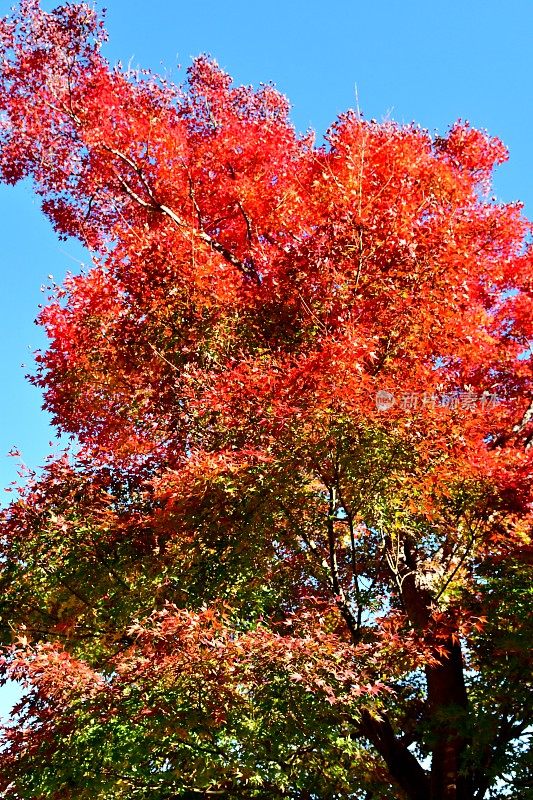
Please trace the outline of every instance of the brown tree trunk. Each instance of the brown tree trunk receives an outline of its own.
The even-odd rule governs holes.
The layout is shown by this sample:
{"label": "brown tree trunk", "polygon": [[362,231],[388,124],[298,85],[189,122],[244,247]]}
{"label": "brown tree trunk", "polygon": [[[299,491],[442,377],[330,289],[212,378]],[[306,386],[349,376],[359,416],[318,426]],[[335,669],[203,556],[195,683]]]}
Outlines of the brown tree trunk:
{"label": "brown tree trunk", "polygon": [[391,777],[401,788],[410,800],[429,800],[429,784],[427,776],[414,755],[398,740],[388,719],[383,715],[379,718],[374,717],[368,712],[364,710],[362,720],[362,727],[366,737],[371,741],[386,763]]}
{"label": "brown tree trunk", "polygon": [[[426,667],[427,703],[429,720],[433,739],[431,772],[427,800],[474,800],[473,781],[470,774],[462,775],[464,756],[469,743],[466,727],[469,713],[468,699],[464,679],[464,668],[461,647],[458,637],[450,637],[444,644],[445,651],[439,664]],[[431,591],[417,583],[417,559],[406,541],[404,547],[405,567],[401,582],[401,593],[405,608],[411,622],[416,629],[423,631],[430,621],[433,598]],[[416,800],[415,794],[406,793],[410,800]]]}
{"label": "brown tree trunk", "polygon": [[448,640],[447,645],[447,654],[439,665],[426,668],[426,674],[429,714],[433,728],[433,738],[430,800],[473,800],[473,788],[471,776],[463,773],[463,760],[469,741],[465,727],[468,716],[468,700],[465,686],[461,648],[459,642]]}

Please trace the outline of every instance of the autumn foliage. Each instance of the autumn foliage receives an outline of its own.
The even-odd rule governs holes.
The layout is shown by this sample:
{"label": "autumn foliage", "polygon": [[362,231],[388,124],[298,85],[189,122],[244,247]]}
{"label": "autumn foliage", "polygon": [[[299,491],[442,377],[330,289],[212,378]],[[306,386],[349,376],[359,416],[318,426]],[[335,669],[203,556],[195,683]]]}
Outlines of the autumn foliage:
{"label": "autumn foliage", "polygon": [[113,69],[100,53],[105,31],[89,6],[68,4],[49,14],[27,0],[0,27],[0,177],[9,184],[30,178],[59,237],[79,238],[90,251],[91,266],[56,288],[39,317],[51,341],[33,377],[59,430],[72,436],[73,447],[28,477],[3,515],[0,558],[2,674],[24,685],[24,697],[2,734],[0,788],[7,799],[170,800],[174,798],[292,798],[296,800],[479,800],[504,796],[533,797],[528,779],[529,677],[533,421],[531,356],[533,292],[529,225],[518,204],[503,204],[490,197],[491,172],[507,155],[503,144],[461,121],[437,138],[416,126],[369,122],[353,111],[338,118],[322,146],[290,124],[288,102],[271,86],[237,88],[213,60],[197,58],[181,88],[149,74]]}

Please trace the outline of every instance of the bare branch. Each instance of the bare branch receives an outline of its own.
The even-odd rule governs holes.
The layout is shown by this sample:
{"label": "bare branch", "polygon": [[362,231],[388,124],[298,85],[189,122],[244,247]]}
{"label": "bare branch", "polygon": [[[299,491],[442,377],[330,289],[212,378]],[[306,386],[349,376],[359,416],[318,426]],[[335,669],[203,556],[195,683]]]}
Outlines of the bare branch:
{"label": "bare branch", "polygon": [[331,586],[337,601],[337,605],[344,620],[350,632],[353,641],[357,644],[360,640],[360,632],[355,619],[347,601],[345,593],[340,583],[336,553],[336,543],[335,538],[334,523],[336,500],[336,493],[334,488],[329,488],[329,500],[327,522],[327,530],[329,557],[329,569]]}
{"label": "bare branch", "polygon": [[[119,181],[129,196],[145,209],[164,214],[181,230],[189,227],[185,220],[167,205],[158,201],[151,187],[140,168],[130,157],[118,150],[103,144],[104,149],[119,159],[133,170],[138,177],[144,189],[150,198],[150,203],[142,198],[129,184],[122,176],[118,175]],[[253,279],[258,285],[261,281],[253,265],[249,265],[242,261],[226,247],[208,234],[201,228],[194,231],[195,236],[204,242],[213,250],[219,254],[246,277]],[[199,208],[194,198],[195,210],[199,215]]]}

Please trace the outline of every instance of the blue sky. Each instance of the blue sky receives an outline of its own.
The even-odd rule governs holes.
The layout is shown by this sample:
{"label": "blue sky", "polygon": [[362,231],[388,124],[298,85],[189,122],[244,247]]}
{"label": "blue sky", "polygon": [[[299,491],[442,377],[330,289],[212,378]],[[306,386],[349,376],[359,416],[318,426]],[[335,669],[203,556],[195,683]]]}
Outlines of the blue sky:
{"label": "blue sky", "polygon": [[[107,25],[111,38],[104,52],[110,60],[163,71],[178,83],[192,56],[207,51],[240,83],[274,82],[290,99],[297,129],[315,128],[319,138],[339,113],[356,104],[356,87],[361,109],[367,118],[392,118],[401,122],[417,121],[425,128],[442,132],[459,117],[505,140],[512,157],[496,174],[495,192],[502,200],[523,200],[530,218],[533,213],[533,194],[530,143],[533,129],[532,66],[533,3],[529,0],[452,0],[443,3],[401,0],[330,0],[326,2],[272,0],[268,3],[165,0],[107,0]],[[40,288],[50,273],[59,281],[68,270],[76,271],[86,256],[76,242],[58,243],[28,185],[0,189],[0,327],[1,390],[0,395],[0,488],[17,477],[16,461],[5,454],[16,445],[30,467],[41,464],[53,435],[41,406],[40,394],[23,379],[32,364],[31,352],[43,344],[43,335],[32,323],[42,298]],[[0,15],[8,14],[11,2],[0,0]],[[49,11],[55,4],[45,1],[42,6]]]}

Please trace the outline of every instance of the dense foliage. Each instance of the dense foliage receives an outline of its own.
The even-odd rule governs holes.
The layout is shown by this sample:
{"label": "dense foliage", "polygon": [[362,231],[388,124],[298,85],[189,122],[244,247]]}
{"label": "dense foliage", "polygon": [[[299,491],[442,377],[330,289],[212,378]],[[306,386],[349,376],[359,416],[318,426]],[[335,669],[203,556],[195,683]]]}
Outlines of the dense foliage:
{"label": "dense foliage", "polygon": [[322,147],[293,129],[286,100],[271,86],[235,88],[217,64],[202,56],[192,64],[185,87],[109,66],[100,51],[106,34],[90,7],[68,4],[45,14],[36,0],[27,0],[0,27],[0,177],[8,184],[30,177],[59,236],[79,238],[91,252],[91,267],[56,289],[39,316],[51,340],[34,377],[59,430],[72,436],[73,448],[27,479],[3,515],[0,543],[0,604],[3,675],[23,683],[24,695],[2,737],[0,788],[8,799],[163,800],[217,796],[231,798],[466,800],[533,796],[528,778],[529,676],[533,421],[531,356],[533,291],[529,224],[518,206],[489,198],[491,169],[507,157],[502,143],[460,121],[441,139],[413,125],[370,122],[350,111],[334,122]]}

